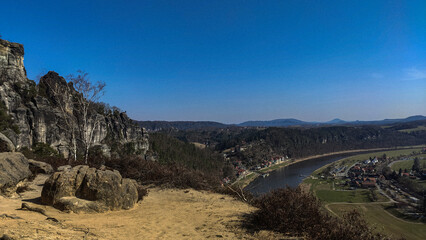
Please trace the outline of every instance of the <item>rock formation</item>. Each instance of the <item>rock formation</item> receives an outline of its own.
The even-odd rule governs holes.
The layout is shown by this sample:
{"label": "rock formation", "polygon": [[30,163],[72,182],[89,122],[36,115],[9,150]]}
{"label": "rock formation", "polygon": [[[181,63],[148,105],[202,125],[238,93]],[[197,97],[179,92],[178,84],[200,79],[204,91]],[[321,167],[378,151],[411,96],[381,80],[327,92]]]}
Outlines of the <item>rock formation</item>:
{"label": "rock formation", "polygon": [[15,147],[14,145],[9,138],[7,138],[4,134],[0,133],[0,152],[13,152],[15,151]]}
{"label": "rock formation", "polygon": [[32,173],[32,174],[36,175],[40,173],[43,174],[52,174],[54,171],[53,167],[49,164],[44,162],[37,161],[30,159],[28,160],[29,166],[29,168]]}
{"label": "rock formation", "polygon": [[138,195],[136,184],[131,179],[122,178],[118,171],[104,170],[100,170],[84,165],[80,165],[73,168],[67,168],[63,171],[54,173],[45,183],[42,192],[42,203],[49,205],[53,205],[54,207],[64,211],[81,212],[103,212],[109,210],[113,210],[128,209],[132,208],[137,201]]}
{"label": "rock formation", "polygon": [[8,195],[14,192],[18,183],[26,179],[31,176],[31,172],[29,168],[29,164],[27,159],[25,158],[23,154],[19,153],[13,153],[5,152],[0,154],[0,193]]}
{"label": "rock formation", "polygon": [[[24,49],[22,44],[13,43],[0,39],[0,117],[3,110],[10,118],[10,126],[0,130],[4,134],[10,139],[17,149],[25,147],[31,148],[34,143],[41,142],[48,144],[66,157],[70,152],[70,144],[69,137],[63,128],[65,119],[59,108],[50,94],[48,83],[67,84],[64,78],[54,72],[50,72],[43,76],[38,85],[26,77],[26,71],[23,64]],[[148,149],[148,136],[144,129],[138,126],[124,113],[114,111],[109,114],[102,114],[102,119],[99,125],[95,127],[92,146],[96,146],[107,155],[115,151],[113,144],[117,150],[124,145],[134,153],[141,154],[145,154]],[[71,101],[68,106],[72,112],[74,110]]]}

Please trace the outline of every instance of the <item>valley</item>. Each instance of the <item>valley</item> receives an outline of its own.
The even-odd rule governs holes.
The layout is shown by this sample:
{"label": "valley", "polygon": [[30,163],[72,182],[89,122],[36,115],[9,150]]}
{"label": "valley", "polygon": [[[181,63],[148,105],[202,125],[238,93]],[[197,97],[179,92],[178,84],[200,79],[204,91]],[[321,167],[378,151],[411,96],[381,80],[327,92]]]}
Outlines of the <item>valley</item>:
{"label": "valley", "polygon": [[[310,176],[303,181],[302,185],[306,186],[315,195],[322,201],[324,208],[332,214],[338,216],[343,216],[344,213],[352,210],[356,210],[362,212],[366,220],[378,231],[397,238],[402,237],[408,239],[423,239],[426,235],[426,226],[423,219],[418,217],[422,209],[422,203],[411,200],[416,199],[412,194],[419,197],[416,193],[408,189],[403,190],[403,185],[394,186],[392,180],[388,181],[380,175],[387,170],[377,170],[377,180],[378,184],[373,184],[374,187],[362,186],[362,180],[358,187],[353,187],[347,177],[330,175],[333,169],[352,168],[356,167],[358,162],[364,162],[370,159],[375,159],[375,156],[386,156],[388,161],[380,164],[381,159],[375,168],[381,169],[385,168],[389,165],[395,165],[399,163],[407,164],[411,160],[400,160],[398,159],[414,158],[419,157],[423,159],[425,146],[416,147],[418,148],[374,152],[352,156],[329,164],[317,170]],[[424,181],[419,176],[419,187],[424,189]],[[417,212],[417,218],[413,213]],[[370,177],[375,174],[369,174]]]}
{"label": "valley", "polygon": [[40,1],[4,1],[0,18],[0,240],[65,239],[143,239],[362,240],[426,240],[426,39],[424,2],[414,1],[268,1]]}

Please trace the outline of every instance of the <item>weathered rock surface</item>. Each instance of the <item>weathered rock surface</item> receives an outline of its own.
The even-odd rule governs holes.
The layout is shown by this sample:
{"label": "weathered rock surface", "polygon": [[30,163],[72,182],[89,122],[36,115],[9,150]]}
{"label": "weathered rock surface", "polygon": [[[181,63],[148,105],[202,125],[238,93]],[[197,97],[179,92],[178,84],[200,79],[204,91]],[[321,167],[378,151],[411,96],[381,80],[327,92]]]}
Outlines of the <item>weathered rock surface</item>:
{"label": "weathered rock surface", "polygon": [[80,165],[70,169],[66,169],[60,172],[55,172],[45,183],[41,195],[42,203],[49,205],[53,205],[54,207],[64,211],[81,212],[103,212],[109,210],[113,210],[128,209],[132,208],[137,201],[138,195],[136,184],[131,179],[122,178],[118,171],[100,170],[84,165]]}
{"label": "weathered rock surface", "polygon": [[72,169],[71,165],[65,165],[63,166],[59,166],[57,169],[57,171],[68,171]]}
{"label": "weathered rock surface", "polygon": [[19,153],[12,153],[6,152],[4,153],[0,153],[0,193],[8,195],[16,190],[16,185],[20,182],[31,176],[31,172],[29,169],[29,165],[28,161],[23,154]]}
{"label": "weathered rock surface", "polygon": [[5,134],[0,133],[0,152],[13,152],[15,151],[15,147],[11,140],[4,135]]}
{"label": "weathered rock surface", "polygon": [[16,76],[16,78],[12,78],[8,80],[15,81],[21,81],[25,79],[26,73],[23,62],[24,58],[24,48],[22,44],[9,42],[5,40],[0,39],[0,66],[2,66],[1,70],[10,76]]}
{"label": "weathered rock surface", "polygon": [[30,159],[28,160],[29,164],[29,167],[31,172],[35,175],[40,173],[45,174],[50,174],[54,172],[54,171],[53,167],[49,164],[44,162],[37,161]]}
{"label": "weathered rock surface", "polygon": [[[49,87],[56,84],[62,85],[67,84],[64,78],[55,72],[50,72],[41,78],[38,85],[27,78],[23,62],[24,50],[23,45],[17,43],[13,43],[0,39],[0,111],[4,107],[8,115],[11,116],[13,124],[16,125],[17,131],[13,131],[9,129],[2,131],[11,141],[17,149],[24,147],[31,147],[34,143],[41,142],[46,143],[57,150],[65,156],[69,155],[71,146],[69,133],[63,128],[66,126],[64,116],[61,112],[59,107],[52,97]],[[95,126],[90,126],[90,128],[94,128],[91,146],[99,146],[102,151],[105,155],[110,155],[112,142],[115,144],[129,144],[127,149],[133,149],[136,154],[145,154],[149,148],[147,132],[135,123],[124,113],[115,112],[112,114],[105,114],[101,116],[100,124]],[[79,114],[73,108],[72,101],[67,103],[67,111],[73,112],[74,115]],[[71,101],[72,97],[67,96]]]}

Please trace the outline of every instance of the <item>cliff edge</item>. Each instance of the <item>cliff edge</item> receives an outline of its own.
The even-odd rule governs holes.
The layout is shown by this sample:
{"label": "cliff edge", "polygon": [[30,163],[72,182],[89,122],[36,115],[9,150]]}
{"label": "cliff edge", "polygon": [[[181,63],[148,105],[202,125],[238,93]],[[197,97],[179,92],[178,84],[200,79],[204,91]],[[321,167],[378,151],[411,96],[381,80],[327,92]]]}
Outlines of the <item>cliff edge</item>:
{"label": "cliff edge", "polygon": [[[17,149],[21,149],[25,147],[31,148],[34,143],[45,143],[57,150],[66,157],[70,154],[70,145],[68,133],[64,128],[65,119],[54,99],[51,95],[47,94],[50,87],[42,83],[51,82],[58,84],[67,84],[64,78],[55,72],[50,72],[43,76],[38,84],[27,78],[25,68],[23,63],[24,57],[24,48],[22,44],[14,43],[0,39],[0,131],[8,137],[13,143]],[[121,151],[125,148],[131,154],[145,154],[149,149],[148,135],[144,129],[140,127],[124,113],[110,110],[108,111],[95,112],[101,119],[99,124],[90,126],[93,128],[93,136],[91,146],[99,148],[104,154],[109,156],[117,151]],[[75,117],[79,114],[73,109],[73,105],[70,101],[69,107]]]}

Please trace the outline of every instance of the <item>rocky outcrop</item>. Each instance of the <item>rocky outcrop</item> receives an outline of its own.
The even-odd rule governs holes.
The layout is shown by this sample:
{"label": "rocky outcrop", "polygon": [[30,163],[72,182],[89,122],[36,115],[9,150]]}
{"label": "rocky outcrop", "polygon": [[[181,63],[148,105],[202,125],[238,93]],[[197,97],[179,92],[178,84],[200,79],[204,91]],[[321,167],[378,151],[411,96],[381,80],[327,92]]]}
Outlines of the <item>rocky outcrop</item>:
{"label": "rocky outcrop", "polygon": [[[33,81],[27,79],[23,61],[24,49],[22,45],[17,43],[12,43],[0,39],[0,111],[6,111],[16,129],[0,129],[11,141],[17,149],[24,147],[31,147],[34,143],[41,142],[48,144],[66,157],[70,152],[71,146],[69,133],[65,129],[65,118],[51,94],[48,86],[56,84],[62,85],[67,83],[64,78],[54,72],[50,72],[41,78],[38,85]],[[125,149],[133,149],[136,154],[145,154],[149,146],[147,133],[123,113],[112,111],[111,114],[101,114],[101,120],[98,125],[89,127],[94,128],[91,146],[98,146],[106,156],[117,150],[112,148],[112,142],[118,149],[117,144],[130,145]],[[73,109],[72,96],[67,96],[70,102],[65,107],[76,117],[78,113]]]}
{"label": "rocky outcrop", "polygon": [[9,42],[5,40],[0,39],[0,61],[1,71],[8,76],[12,76],[7,80],[14,82],[21,82],[25,81],[26,75],[26,71],[23,63],[24,57],[24,48],[22,44]]}
{"label": "rocky outcrop", "polygon": [[6,152],[4,153],[0,153],[0,193],[8,195],[14,192],[18,183],[26,179],[31,176],[31,172],[29,169],[29,165],[28,161],[23,154],[19,153],[12,153]]}
{"label": "rocky outcrop", "polygon": [[28,161],[29,164],[29,168],[32,173],[32,174],[36,175],[40,173],[45,174],[50,174],[54,172],[54,171],[53,167],[49,164],[44,162],[37,161],[30,159]]}
{"label": "rocky outcrop", "polygon": [[15,147],[14,145],[9,138],[7,138],[4,134],[0,133],[0,152],[13,152],[15,151]]}
{"label": "rocky outcrop", "polygon": [[138,195],[136,184],[131,179],[122,178],[118,171],[104,170],[95,169],[85,165],[80,165],[71,169],[67,168],[63,171],[54,173],[45,183],[42,192],[42,203],[53,206],[63,211],[82,212],[103,212],[109,210],[113,210],[128,209],[132,208],[137,201]]}

